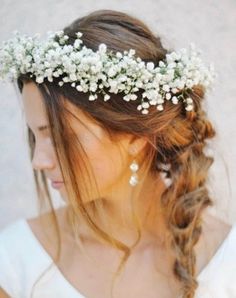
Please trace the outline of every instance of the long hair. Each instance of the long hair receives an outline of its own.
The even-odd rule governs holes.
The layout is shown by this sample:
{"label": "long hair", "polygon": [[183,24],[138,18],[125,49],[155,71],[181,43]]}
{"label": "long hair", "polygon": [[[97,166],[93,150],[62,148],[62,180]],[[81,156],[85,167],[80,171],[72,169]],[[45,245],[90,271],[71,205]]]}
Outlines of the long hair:
{"label": "long hair", "polygon": [[[96,200],[88,204],[84,204],[82,197],[89,194],[91,189],[97,188],[96,179],[93,174],[85,151],[72,131],[70,125],[71,114],[66,107],[67,102],[73,103],[74,107],[80,109],[107,132],[110,138],[115,142],[120,133],[128,133],[138,137],[146,137],[148,141],[145,153],[144,165],[146,170],[146,174],[150,172],[158,174],[160,170],[159,164],[167,163],[171,165],[168,175],[172,182],[163,192],[160,198],[166,225],[171,238],[169,244],[174,253],[173,274],[180,283],[184,298],[192,298],[198,285],[195,272],[196,258],[194,248],[202,232],[201,223],[201,214],[206,207],[213,205],[206,186],[209,168],[213,162],[214,158],[205,154],[203,150],[207,146],[206,139],[215,137],[215,131],[205,112],[202,107],[205,91],[202,85],[194,86],[193,90],[188,90],[186,95],[192,98],[194,103],[194,111],[186,111],[182,104],[174,105],[166,100],[163,112],[157,111],[154,107],[150,107],[149,114],[143,116],[136,108],[136,101],[125,102],[122,98],[123,94],[113,94],[108,102],[104,102],[101,94],[97,94],[98,98],[92,102],[88,100],[89,93],[80,93],[67,82],[59,88],[58,84],[59,78],[51,82],[46,81],[38,85],[29,74],[19,76],[17,83],[21,93],[24,84],[31,81],[36,83],[42,95],[51,128],[51,135],[63,177],[68,195],[68,200],[71,207],[69,219],[77,242],[81,244],[78,234],[79,228],[78,218],[83,218],[88,226],[102,240],[125,253],[117,272],[121,269],[132,252],[132,248],[119,241],[93,222],[93,214],[98,214],[105,221],[102,200]],[[146,62],[151,61],[157,66],[159,61],[163,59],[168,52],[162,45],[159,37],[154,34],[142,21],[125,13],[112,10],[98,10],[76,20],[63,30],[69,36],[68,43],[73,44],[78,31],[83,33],[83,44],[95,51],[100,43],[105,43],[108,50],[118,51],[122,52],[131,48],[135,49],[137,55]],[[48,201],[53,215],[53,220],[58,236],[58,259],[61,247],[59,227],[47,184],[44,172],[39,170],[34,170],[34,174],[40,206]],[[35,145],[34,134],[28,128],[28,139],[32,159]],[[138,98],[142,95],[137,92]]]}

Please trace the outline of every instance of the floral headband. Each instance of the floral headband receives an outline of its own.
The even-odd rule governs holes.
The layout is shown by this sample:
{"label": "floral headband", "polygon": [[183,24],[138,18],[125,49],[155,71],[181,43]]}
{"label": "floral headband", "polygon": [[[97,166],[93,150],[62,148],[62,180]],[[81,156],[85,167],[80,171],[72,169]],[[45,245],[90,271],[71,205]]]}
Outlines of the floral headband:
{"label": "floral headband", "polygon": [[46,79],[50,82],[55,78],[60,77],[59,86],[63,86],[64,83],[69,83],[79,91],[86,93],[89,92],[89,100],[94,101],[97,97],[97,93],[102,93],[104,101],[110,100],[110,95],[105,92],[104,88],[109,88],[109,93],[114,93],[125,92],[123,99],[126,101],[135,100],[139,97],[134,93],[143,88],[141,102],[136,108],[144,114],[148,114],[148,108],[152,105],[156,105],[157,110],[162,111],[164,101],[166,100],[176,104],[180,101],[184,102],[186,111],[193,111],[193,100],[188,96],[184,96],[184,91],[191,88],[195,85],[200,84],[206,89],[210,87],[216,75],[212,64],[208,67],[205,66],[199,56],[201,51],[195,49],[195,45],[191,43],[189,49],[182,48],[178,51],[166,54],[165,59],[159,62],[156,68],[153,62],[144,63],[140,57],[135,57],[135,49],[130,49],[129,51],[119,52],[107,51],[107,46],[103,43],[100,44],[96,52],[82,44],[82,32],[77,32],[73,45],[67,44],[68,36],[64,34],[64,31],[48,32],[46,40],[40,42],[38,33],[33,37],[21,35],[15,30],[14,37],[4,42],[0,49],[0,78],[12,81],[22,74],[29,73],[31,77],[35,76],[36,82],[40,84]]}

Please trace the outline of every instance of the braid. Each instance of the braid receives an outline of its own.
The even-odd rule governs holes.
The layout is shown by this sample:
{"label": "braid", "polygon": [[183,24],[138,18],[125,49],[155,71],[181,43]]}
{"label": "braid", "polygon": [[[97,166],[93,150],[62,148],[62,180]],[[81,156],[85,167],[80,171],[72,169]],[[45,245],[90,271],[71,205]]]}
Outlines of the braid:
{"label": "braid", "polygon": [[213,201],[209,196],[208,191],[205,185],[209,168],[213,162],[214,158],[206,155],[203,151],[205,145],[205,139],[211,138],[215,135],[215,131],[210,122],[206,119],[204,111],[200,109],[199,101],[202,97],[201,89],[196,89],[194,93],[189,94],[193,99],[197,108],[195,112],[188,113],[189,127],[186,122],[182,125],[170,125],[171,132],[168,137],[170,146],[169,148],[159,148],[162,153],[166,150],[165,155],[159,155],[158,163],[164,163],[168,162],[171,168],[167,171],[167,178],[171,178],[172,183],[165,190],[162,196],[161,201],[165,211],[166,224],[170,232],[171,238],[170,244],[175,253],[176,258],[173,265],[174,274],[177,279],[182,282],[183,298],[192,298],[198,285],[195,275],[196,256],[194,250],[194,246],[198,241],[202,232],[201,221],[201,212],[208,206],[213,205]]}

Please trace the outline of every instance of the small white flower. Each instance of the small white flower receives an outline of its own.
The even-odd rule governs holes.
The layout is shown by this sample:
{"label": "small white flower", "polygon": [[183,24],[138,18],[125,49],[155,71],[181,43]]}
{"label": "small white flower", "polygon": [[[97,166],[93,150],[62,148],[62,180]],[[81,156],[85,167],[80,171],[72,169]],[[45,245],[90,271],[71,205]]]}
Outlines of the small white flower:
{"label": "small white flower", "polygon": [[54,33],[60,37],[62,37],[64,33],[64,31],[62,30],[58,30],[60,31],[57,31]]}
{"label": "small white flower", "polygon": [[82,32],[77,32],[76,34],[77,38],[81,38],[83,34]]}
{"label": "small white flower", "polygon": [[83,89],[81,85],[77,85],[76,88],[78,91],[83,91]]}
{"label": "small white flower", "polygon": [[143,87],[143,83],[140,81],[136,81],[135,84],[137,88],[142,88]]}
{"label": "small white flower", "polygon": [[150,112],[146,109],[144,109],[140,112],[143,114],[148,114]]}
{"label": "small white flower", "polygon": [[118,58],[122,58],[122,53],[120,52],[116,52],[116,57]]}
{"label": "small white flower", "polygon": [[193,105],[187,105],[185,108],[185,110],[189,111],[193,110]]}
{"label": "small white flower", "polygon": [[171,99],[171,94],[170,93],[166,93],[165,97],[168,101],[169,100]]}
{"label": "small white flower", "polygon": [[129,100],[130,102],[130,95],[128,94],[127,96],[126,94],[123,98],[124,100],[128,102]]}
{"label": "small white flower", "polygon": [[164,103],[164,99],[161,97],[159,98],[157,98],[157,103],[160,104]]}
{"label": "small white flower", "polygon": [[43,83],[44,79],[41,75],[40,77],[37,77],[36,80],[37,83]]}
{"label": "small white flower", "polygon": [[96,98],[96,96],[94,95],[89,95],[89,99],[90,101],[94,101]]}
{"label": "small white flower", "polygon": [[159,104],[161,105],[157,105],[156,109],[157,107],[157,110],[162,111],[163,109],[163,105]]}
{"label": "small white flower", "polygon": [[151,71],[153,70],[155,65],[154,64],[153,62],[148,62],[147,64],[147,68],[150,72]]}
{"label": "small white flower", "polygon": [[91,84],[89,90],[93,92],[96,92],[97,88],[97,84],[94,82],[92,83]]}
{"label": "small white flower", "polygon": [[183,89],[185,85],[185,81],[183,79],[181,82],[181,79],[178,83],[177,87],[180,89]]}
{"label": "small white flower", "polygon": [[80,46],[82,43],[82,41],[77,39],[74,41],[74,46],[76,49],[81,47]]}
{"label": "small white flower", "polygon": [[115,76],[116,72],[117,74],[117,69],[116,71],[115,67],[111,67],[108,72],[108,76],[111,77]]}
{"label": "small white flower", "polygon": [[175,96],[173,96],[171,100],[173,104],[178,104],[179,101],[177,97]]}
{"label": "small white flower", "polygon": [[187,98],[186,99],[187,104],[189,104],[193,103],[193,99],[189,97]]}
{"label": "small white flower", "polygon": [[162,61],[160,61],[159,64],[160,67],[165,67],[165,63]]}
{"label": "small white flower", "polygon": [[102,43],[99,45],[99,52],[104,53],[107,51],[107,48],[106,44]]}
{"label": "small white flower", "polygon": [[172,88],[171,91],[172,93],[176,94],[178,91],[178,89],[176,88]]}
{"label": "small white flower", "polygon": [[176,63],[174,62],[172,62],[168,64],[167,67],[168,69],[172,69],[176,67]]}
{"label": "small white flower", "polygon": [[70,74],[70,80],[72,81],[76,81],[77,79],[76,75],[77,74],[74,73]]}
{"label": "small white flower", "polygon": [[163,85],[162,89],[167,92],[171,91],[170,90],[170,89],[169,85],[165,84],[166,85]]}
{"label": "small white flower", "polygon": [[106,93],[104,97],[104,101],[105,101],[109,100],[111,96],[107,94]]}
{"label": "small white flower", "polygon": [[138,105],[137,107],[137,111],[138,109],[139,111],[142,109],[142,105]]}
{"label": "small white flower", "polygon": [[129,56],[131,56],[135,55],[136,52],[135,49],[130,49],[129,52]]}
{"label": "small white flower", "polygon": [[191,88],[194,84],[192,80],[188,79],[186,82],[186,86],[189,88]]}
{"label": "small white flower", "polygon": [[157,100],[153,99],[154,100],[150,100],[149,103],[151,105],[156,105],[157,104]]}
{"label": "small white flower", "polygon": [[130,99],[132,100],[136,100],[137,99],[137,95],[135,94],[130,94]]}
{"label": "small white flower", "polygon": [[62,79],[65,83],[69,82],[70,79],[67,77],[63,77]]}
{"label": "small white flower", "polygon": [[144,102],[141,104],[143,108],[149,108],[150,104],[148,102]]}

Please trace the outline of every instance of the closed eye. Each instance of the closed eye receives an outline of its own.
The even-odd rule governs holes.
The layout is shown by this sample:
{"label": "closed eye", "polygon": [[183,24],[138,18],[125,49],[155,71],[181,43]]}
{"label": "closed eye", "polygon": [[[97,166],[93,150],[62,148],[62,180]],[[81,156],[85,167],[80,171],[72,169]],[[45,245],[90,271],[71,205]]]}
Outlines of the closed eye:
{"label": "closed eye", "polygon": [[[43,126],[38,126],[37,129],[39,132],[42,132],[50,130],[51,126],[47,125],[41,125]],[[28,129],[33,133],[32,129],[27,125]]]}
{"label": "closed eye", "polygon": [[39,131],[42,131],[49,130],[51,127],[48,125],[44,125],[37,127],[38,132]]}

